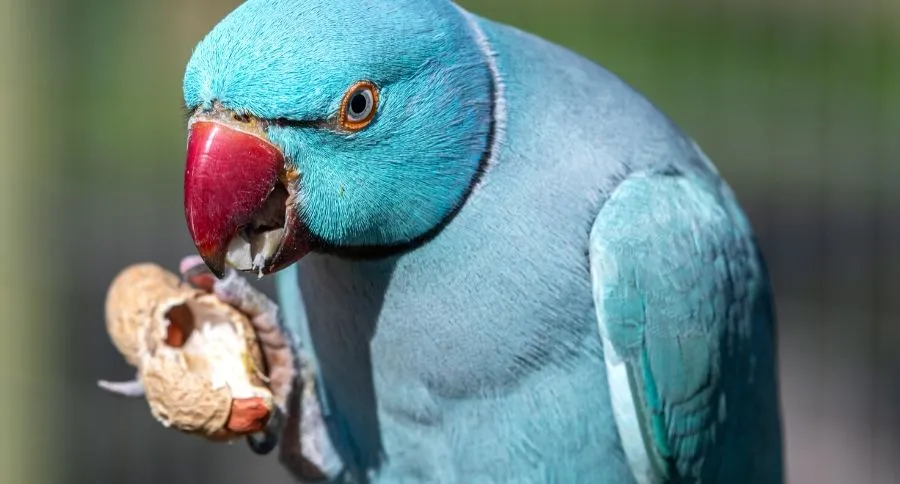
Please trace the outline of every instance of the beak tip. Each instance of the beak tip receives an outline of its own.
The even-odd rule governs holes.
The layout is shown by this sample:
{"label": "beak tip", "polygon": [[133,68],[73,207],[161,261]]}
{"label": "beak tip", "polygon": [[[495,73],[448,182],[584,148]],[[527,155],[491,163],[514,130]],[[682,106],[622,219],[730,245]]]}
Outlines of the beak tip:
{"label": "beak tip", "polygon": [[224,269],[222,268],[212,268],[211,266],[210,270],[216,277],[218,279],[223,279],[225,275],[224,273]]}
{"label": "beak tip", "polygon": [[224,278],[226,266],[225,255],[225,251],[221,250],[199,250],[199,254],[209,271],[218,279]]}

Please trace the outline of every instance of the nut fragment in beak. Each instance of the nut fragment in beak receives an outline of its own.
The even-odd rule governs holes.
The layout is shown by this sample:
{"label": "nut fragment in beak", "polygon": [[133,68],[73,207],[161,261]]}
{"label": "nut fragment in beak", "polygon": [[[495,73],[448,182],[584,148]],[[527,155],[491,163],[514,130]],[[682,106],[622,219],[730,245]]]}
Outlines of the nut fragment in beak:
{"label": "nut fragment in beak", "polygon": [[[266,368],[254,329],[245,315],[211,295],[180,282],[179,278],[156,265],[141,264],[127,268],[117,276],[109,290],[106,305],[107,329],[115,346],[129,363],[137,368],[137,382],[142,387],[152,413],[163,425],[215,440],[229,440],[264,430],[270,416],[277,409],[272,393],[265,383]],[[133,385],[103,383],[103,387],[118,393],[134,392]]]}
{"label": "nut fragment in beak", "polygon": [[253,216],[249,224],[241,229],[238,234],[233,237],[228,246],[226,258],[227,263],[239,271],[259,272],[270,262],[281,246],[284,239],[287,202],[289,195],[288,191],[283,184],[277,183],[263,205]]}

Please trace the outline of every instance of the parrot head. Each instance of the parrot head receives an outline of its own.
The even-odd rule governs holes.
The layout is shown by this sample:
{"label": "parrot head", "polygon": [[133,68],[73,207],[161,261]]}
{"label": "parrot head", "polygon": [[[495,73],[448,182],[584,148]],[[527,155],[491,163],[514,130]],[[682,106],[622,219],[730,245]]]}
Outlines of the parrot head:
{"label": "parrot head", "polygon": [[184,100],[189,111],[187,155],[184,182],[184,208],[189,230],[198,251],[212,271],[221,276],[226,265],[267,275],[291,264],[313,250],[367,258],[399,252],[429,239],[460,209],[483,168],[494,137],[494,99],[496,88],[487,59],[467,15],[446,0],[249,0],[223,19],[196,47],[187,66],[183,84]]}

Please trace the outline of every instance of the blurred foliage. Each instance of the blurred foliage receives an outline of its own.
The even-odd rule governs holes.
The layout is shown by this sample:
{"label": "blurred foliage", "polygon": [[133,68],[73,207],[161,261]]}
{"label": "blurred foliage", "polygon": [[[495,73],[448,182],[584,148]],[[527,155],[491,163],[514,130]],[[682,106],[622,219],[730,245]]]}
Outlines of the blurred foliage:
{"label": "blurred foliage", "polygon": [[[749,197],[772,181],[772,170],[778,170],[777,182],[799,192],[821,192],[834,180],[850,202],[870,194],[884,171],[895,167],[900,157],[900,146],[885,130],[900,120],[900,36],[897,5],[860,2],[854,9],[848,2],[813,2],[804,7],[795,2],[656,1],[616,2],[569,1],[555,3],[551,10],[544,1],[462,2],[489,17],[502,19],[567,46],[603,64],[644,93],[705,147],[725,175]],[[884,183],[882,196],[898,204],[898,192]],[[842,150],[855,161],[834,159]],[[843,167],[853,167],[856,172],[847,177]],[[875,142],[878,146],[856,146],[861,142]]]}
{"label": "blurred foliage", "polygon": [[33,126],[37,115],[31,110],[36,100],[35,93],[29,89],[40,75],[39,67],[29,59],[30,52],[23,47],[40,42],[29,28],[29,13],[23,4],[10,0],[0,0],[0,216],[5,228],[0,230],[0,370],[0,471],[0,483],[55,482],[60,475],[56,467],[43,465],[46,460],[59,461],[53,432],[32,433],[36,424],[58,430],[60,422],[55,419],[55,403],[60,387],[50,383],[50,378],[59,362],[47,335],[53,313],[53,294],[48,288],[49,263],[41,257],[48,247],[34,215],[41,212],[46,200],[30,196],[40,187],[46,153],[23,128]]}
{"label": "blurred foliage", "polygon": [[[900,109],[900,62],[900,39],[895,7],[826,8],[813,4],[790,15],[777,15],[777,6],[749,8],[734,2],[693,1],[688,3],[647,0],[626,3],[605,1],[572,0],[555,2],[496,0],[488,2],[460,2],[487,17],[500,19],[567,46],[599,62],[638,88],[701,142],[724,172],[748,185],[766,183],[771,166],[779,166],[780,181],[802,190],[822,190],[823,179],[810,173],[821,167],[824,149],[854,151],[854,147],[839,146],[861,138],[852,134],[842,136],[842,130],[878,130],[896,120]],[[194,42],[237,2],[115,2],[91,0],[65,3],[48,10],[58,16],[50,21],[58,35],[61,58],[73,64],[60,71],[61,88],[75,94],[64,99],[78,119],[72,141],[84,147],[81,158],[68,165],[67,177],[89,177],[83,166],[107,165],[139,151],[156,159],[117,163],[116,173],[145,180],[159,172],[160,163],[179,164],[183,126],[176,118],[180,103],[180,77]],[[869,146],[874,163],[860,176],[850,178],[843,190],[865,191],[886,163],[900,155],[896,147]],[[813,141],[824,131],[838,147],[823,147]],[[885,196],[898,200],[895,190],[887,190]]]}

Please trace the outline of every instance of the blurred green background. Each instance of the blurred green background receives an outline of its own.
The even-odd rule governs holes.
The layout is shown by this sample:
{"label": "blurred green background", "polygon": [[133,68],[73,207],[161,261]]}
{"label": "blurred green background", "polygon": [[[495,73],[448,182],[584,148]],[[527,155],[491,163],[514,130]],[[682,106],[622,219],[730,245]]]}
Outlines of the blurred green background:
{"label": "blurred green background", "polygon": [[[608,0],[495,0],[459,2],[477,13],[521,27],[569,47],[605,65],[648,96],[703,146],[735,189],[753,221],[770,264],[778,301],[786,448],[790,483],[900,483],[900,378],[900,326],[900,189],[900,7],[898,0],[634,0],[625,3]],[[160,427],[141,401],[125,402],[100,393],[94,380],[130,378],[130,371],[108,341],[103,324],[103,300],[107,285],[119,269],[137,261],[155,261],[175,269],[180,256],[192,252],[181,210],[181,181],[185,135],[180,93],[182,70],[195,43],[239,1],[233,0],[130,1],[0,0],[0,197],[0,219],[7,225],[0,240],[0,483],[238,483],[289,482],[273,457],[255,458],[243,444],[214,446]]]}

